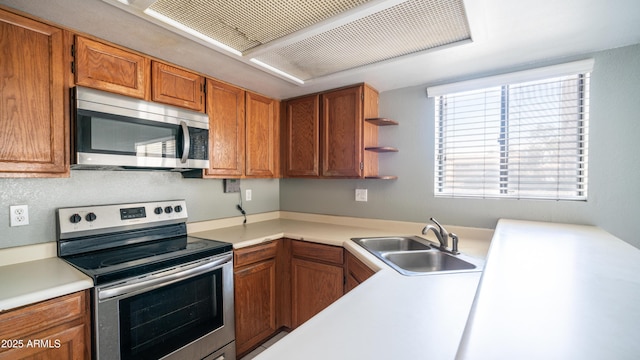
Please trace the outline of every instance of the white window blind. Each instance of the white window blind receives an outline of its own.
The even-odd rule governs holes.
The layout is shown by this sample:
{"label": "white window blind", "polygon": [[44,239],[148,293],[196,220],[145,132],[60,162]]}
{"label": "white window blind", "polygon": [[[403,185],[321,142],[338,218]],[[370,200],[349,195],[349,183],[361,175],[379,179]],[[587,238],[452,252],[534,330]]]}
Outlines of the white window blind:
{"label": "white window blind", "polygon": [[588,145],[589,91],[590,71],[549,78],[494,86],[468,91],[443,94],[435,97],[436,154],[434,188],[435,196],[569,200],[587,200]]}

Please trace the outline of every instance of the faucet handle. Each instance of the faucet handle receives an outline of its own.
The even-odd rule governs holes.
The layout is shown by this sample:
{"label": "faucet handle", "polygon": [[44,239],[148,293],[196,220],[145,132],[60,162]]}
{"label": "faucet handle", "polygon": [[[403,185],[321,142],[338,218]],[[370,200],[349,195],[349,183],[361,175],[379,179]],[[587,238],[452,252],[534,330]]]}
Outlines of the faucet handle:
{"label": "faucet handle", "polygon": [[437,226],[439,230],[440,234],[443,238],[447,238],[449,235],[447,231],[445,229],[435,218],[431,217],[430,220],[437,225]]}

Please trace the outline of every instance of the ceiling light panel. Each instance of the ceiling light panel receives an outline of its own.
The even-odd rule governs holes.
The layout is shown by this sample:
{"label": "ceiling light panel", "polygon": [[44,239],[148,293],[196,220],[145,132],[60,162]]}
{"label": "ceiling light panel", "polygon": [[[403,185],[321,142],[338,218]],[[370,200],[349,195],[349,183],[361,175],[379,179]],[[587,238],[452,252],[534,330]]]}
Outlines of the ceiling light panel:
{"label": "ceiling light panel", "polygon": [[283,71],[303,80],[307,80],[349,69],[471,39],[470,31],[462,0],[410,0],[322,33],[285,46],[281,48],[277,48],[255,57],[260,61]]}
{"label": "ceiling light panel", "polygon": [[148,8],[241,52],[266,43],[315,24],[333,16],[368,2],[370,0],[337,0],[315,1],[285,0],[253,0],[249,1],[231,0],[158,0]]}

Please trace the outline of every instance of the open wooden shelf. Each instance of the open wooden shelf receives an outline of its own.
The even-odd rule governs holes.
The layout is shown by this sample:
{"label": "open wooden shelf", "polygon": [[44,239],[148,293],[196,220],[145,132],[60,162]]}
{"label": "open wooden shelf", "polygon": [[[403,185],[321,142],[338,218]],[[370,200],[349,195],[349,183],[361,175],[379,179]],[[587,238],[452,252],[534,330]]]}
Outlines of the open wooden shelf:
{"label": "open wooden shelf", "polygon": [[380,153],[391,152],[398,152],[398,149],[393,147],[384,146],[382,147],[366,147],[365,150],[368,151],[376,152]]}
{"label": "open wooden shelf", "polygon": [[[385,126],[396,125],[400,124],[397,121],[386,118],[378,117],[373,118],[365,118],[366,122],[375,128],[381,126]],[[376,142],[376,146],[366,146],[364,150],[371,153],[376,153],[375,158],[377,163],[377,153],[390,153],[399,152],[398,148],[393,147],[389,146],[377,146],[377,141]],[[397,176],[387,175],[389,176],[377,175],[372,175],[370,176],[365,176],[365,179],[393,180],[397,179]],[[374,130],[377,139],[377,129]]]}
{"label": "open wooden shelf", "polygon": [[387,180],[395,180],[399,177],[395,176],[368,176],[364,178],[366,179],[370,179]]}
{"label": "open wooden shelf", "polygon": [[398,125],[397,121],[386,118],[368,118],[364,120],[375,125],[380,126]]}

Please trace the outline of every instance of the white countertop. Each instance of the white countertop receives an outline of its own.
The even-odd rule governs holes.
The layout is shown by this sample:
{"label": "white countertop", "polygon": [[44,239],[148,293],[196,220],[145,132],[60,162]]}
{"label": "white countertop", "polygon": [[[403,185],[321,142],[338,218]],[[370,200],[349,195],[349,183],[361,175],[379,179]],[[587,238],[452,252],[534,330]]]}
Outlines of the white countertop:
{"label": "white countertop", "polygon": [[[257,359],[448,359],[636,359],[640,354],[640,342],[636,339],[640,331],[640,250],[596,227],[511,220],[501,220],[494,234],[484,273],[474,273],[405,277],[388,267],[349,239],[353,237],[403,235],[413,235],[421,231],[419,224],[393,224],[380,221],[383,226],[369,226],[378,222],[351,221],[352,225],[281,218],[193,233],[189,235],[231,242],[237,248],[285,237],[342,246],[379,272],[259,355]],[[32,303],[92,287],[92,280],[56,257],[0,266],[0,311]],[[472,256],[485,257],[489,242],[485,233],[472,231],[460,237],[460,251]]]}
{"label": "white countertop", "polygon": [[382,270],[282,339],[255,358],[262,360],[275,359],[279,360],[294,359],[317,360],[336,359],[453,359],[459,344],[480,276],[480,272],[455,275],[444,275],[405,277],[392,270]]}
{"label": "white countertop", "polygon": [[[345,237],[384,236],[386,231],[372,229],[355,235],[353,226],[343,228],[278,219],[240,230],[236,227],[207,233],[224,236],[221,240],[236,242],[236,248],[251,244],[245,241],[255,233],[268,229],[284,236],[337,245],[342,240],[345,248],[379,271],[372,277],[256,357],[261,360],[278,359],[480,359],[636,359],[640,354],[640,341],[636,338],[640,331],[640,250],[596,227],[511,220],[501,220],[494,234],[482,279],[478,273],[405,277],[391,269]],[[480,243],[469,238],[466,251],[461,237],[461,250],[475,256],[482,255]],[[269,238],[251,240],[256,243]]]}
{"label": "white countertop", "polygon": [[[259,355],[256,359],[298,360],[329,359],[453,359],[458,348],[481,274],[480,272],[449,275],[403,276],[383,263],[354,242],[349,240],[353,237],[404,235],[418,235],[423,225],[410,225],[405,228],[399,227],[390,230],[285,219],[278,219],[242,226],[192,233],[194,236],[230,242],[237,248],[284,237],[333,245],[342,246],[375,270],[379,270],[376,274]],[[460,238],[460,250],[469,255],[485,258],[489,240],[469,236]]]}
{"label": "white countertop", "polygon": [[3,266],[0,266],[0,311],[3,311],[83,290],[93,287],[93,280],[86,276],[62,260],[56,257],[42,259]]}
{"label": "white countertop", "polygon": [[[235,249],[286,236],[292,238],[341,246],[344,241],[357,236],[376,236],[412,234],[421,229],[421,224],[381,220],[326,216],[322,215],[278,212],[255,217],[250,215],[250,219],[258,219],[245,225],[229,226],[228,223],[241,223],[241,218],[224,219],[220,221],[198,223],[188,224],[194,228],[199,229],[224,226],[218,229],[197,232],[192,235],[234,243]],[[55,242],[0,250],[0,311],[8,310],[93,287],[93,280],[57,257]],[[468,239],[465,245],[461,239],[461,249],[482,254],[487,252],[491,231],[487,229],[460,228],[458,232],[478,235]],[[376,259],[372,259],[367,255],[355,254],[374,270],[383,265]],[[341,222],[350,224],[341,226]],[[283,216],[288,218],[274,218]]]}
{"label": "white countertop", "polygon": [[[347,241],[354,237],[394,236],[405,235],[411,236],[419,234],[424,225],[407,223],[403,226],[397,226],[392,229],[367,227],[361,226],[355,219],[353,225],[342,225],[323,222],[308,221],[289,219],[277,219],[253,223],[191,233],[192,236],[223,241],[232,243],[235,249],[253,245],[283,237],[338,246],[342,246]],[[473,229],[460,236],[460,251],[473,256],[484,258],[488,252],[492,230],[484,229]],[[430,233],[428,239],[438,242]],[[454,227],[444,226],[453,231]]]}
{"label": "white countertop", "polygon": [[639,359],[640,353],[640,250],[596,227],[510,220],[500,220],[494,235],[482,278],[457,359],[580,359]]}

